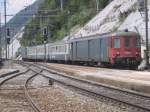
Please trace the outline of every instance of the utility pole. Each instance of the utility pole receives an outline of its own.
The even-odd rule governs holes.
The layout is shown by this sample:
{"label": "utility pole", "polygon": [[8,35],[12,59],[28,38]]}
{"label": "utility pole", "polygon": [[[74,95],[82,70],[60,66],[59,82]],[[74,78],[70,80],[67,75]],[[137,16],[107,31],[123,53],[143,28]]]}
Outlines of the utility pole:
{"label": "utility pole", "polygon": [[[11,58],[11,68],[13,68],[13,46],[14,48],[13,43],[13,38],[12,36],[11,47],[12,50],[11,55],[12,55]],[[12,33],[14,37],[14,28],[12,28]]]}
{"label": "utility pole", "polygon": [[0,14],[0,59],[2,62],[2,43],[1,45],[2,41],[1,43],[2,38],[2,34],[1,36],[2,32],[2,30],[1,26],[2,28],[1,23],[1,12]]}
{"label": "utility pole", "polygon": [[145,25],[146,31],[145,29],[146,37],[146,63],[148,67],[149,65],[149,38],[148,35],[149,37],[148,32],[148,20],[149,22],[148,13],[148,2],[149,1],[145,0]]}
{"label": "utility pole", "polygon": [[6,0],[4,0],[4,15],[5,21],[4,19],[5,27],[4,25],[5,34],[4,32],[5,38],[5,46],[6,54],[5,55],[6,57],[5,57],[7,61],[7,37],[6,31],[7,33],[6,29],[7,31],[6,21],[7,23],[7,13],[6,8],[7,10]]}
{"label": "utility pole", "polygon": [[13,39],[12,41],[12,61],[13,59]]}
{"label": "utility pole", "polygon": [[61,6],[61,11],[63,11],[63,0],[60,0]]}
{"label": "utility pole", "polygon": [[36,47],[36,56],[35,63],[37,63],[37,43],[35,47]]}
{"label": "utility pole", "polygon": [[[12,36],[12,43],[11,41],[12,47],[12,62],[13,60],[13,46],[14,48],[13,43],[14,40]],[[14,37],[15,31],[14,33],[15,29],[13,27],[12,29],[12,33]]]}
{"label": "utility pole", "polygon": [[99,11],[99,0],[96,0],[96,9],[98,13]]}

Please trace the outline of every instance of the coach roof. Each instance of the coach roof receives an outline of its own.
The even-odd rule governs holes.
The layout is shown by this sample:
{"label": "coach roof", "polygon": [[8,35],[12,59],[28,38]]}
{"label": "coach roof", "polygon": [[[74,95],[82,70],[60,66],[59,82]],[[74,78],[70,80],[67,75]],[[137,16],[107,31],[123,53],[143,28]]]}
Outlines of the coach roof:
{"label": "coach roof", "polygon": [[68,42],[72,42],[77,41],[87,40],[100,38],[109,37],[114,37],[123,36],[127,37],[133,35],[134,36],[138,36],[140,35],[136,32],[128,31],[118,31],[116,32],[112,32],[100,34],[92,35],[78,38],[73,39]]}

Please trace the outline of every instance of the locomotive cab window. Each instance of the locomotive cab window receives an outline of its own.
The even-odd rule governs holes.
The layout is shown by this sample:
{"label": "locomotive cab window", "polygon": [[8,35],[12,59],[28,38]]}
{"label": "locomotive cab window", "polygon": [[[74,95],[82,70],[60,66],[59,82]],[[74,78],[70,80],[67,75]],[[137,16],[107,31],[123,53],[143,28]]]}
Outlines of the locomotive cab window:
{"label": "locomotive cab window", "polygon": [[135,46],[136,48],[140,47],[140,38],[141,37],[137,36],[135,38]]}
{"label": "locomotive cab window", "polygon": [[129,37],[125,37],[125,48],[129,48],[130,46],[130,38]]}
{"label": "locomotive cab window", "polygon": [[120,39],[119,38],[115,38],[114,41],[114,48],[120,48]]}

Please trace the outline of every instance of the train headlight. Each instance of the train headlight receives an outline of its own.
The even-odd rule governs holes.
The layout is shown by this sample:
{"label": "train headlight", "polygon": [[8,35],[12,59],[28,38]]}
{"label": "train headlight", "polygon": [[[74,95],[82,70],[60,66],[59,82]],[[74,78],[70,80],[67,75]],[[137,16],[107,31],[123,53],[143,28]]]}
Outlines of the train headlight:
{"label": "train headlight", "polygon": [[136,52],[136,56],[139,56],[139,54],[140,53]]}
{"label": "train headlight", "polygon": [[116,55],[119,56],[120,56],[120,52],[117,52]]}

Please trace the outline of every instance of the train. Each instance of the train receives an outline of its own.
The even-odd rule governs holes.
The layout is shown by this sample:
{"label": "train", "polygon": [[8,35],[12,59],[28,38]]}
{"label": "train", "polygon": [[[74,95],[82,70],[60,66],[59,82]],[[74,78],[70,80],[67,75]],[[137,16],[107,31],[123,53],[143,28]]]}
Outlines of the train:
{"label": "train", "polygon": [[53,43],[49,43],[35,46],[26,47],[22,48],[21,53],[23,61],[24,60],[28,60],[32,61],[37,60],[44,61],[44,60],[52,62],[76,63],[79,63],[93,65],[97,65],[102,66],[107,65],[116,66],[137,66],[140,64],[141,60],[141,37],[138,33],[129,31],[116,31],[118,32],[114,32],[102,34],[98,34],[74,39],[66,41],[61,41]]}

